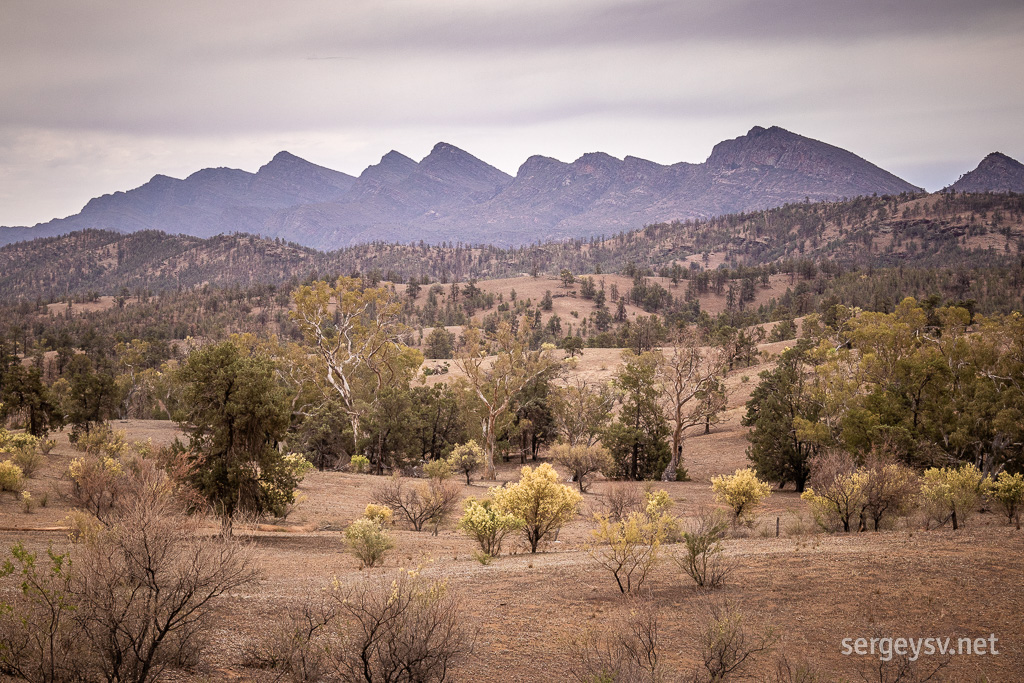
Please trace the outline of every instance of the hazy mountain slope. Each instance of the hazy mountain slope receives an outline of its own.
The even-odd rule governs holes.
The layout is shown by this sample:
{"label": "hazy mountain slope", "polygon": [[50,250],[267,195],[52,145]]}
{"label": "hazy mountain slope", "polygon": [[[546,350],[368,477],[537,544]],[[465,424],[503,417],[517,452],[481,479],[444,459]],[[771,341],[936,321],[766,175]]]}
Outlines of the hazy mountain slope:
{"label": "hazy mountain slope", "polygon": [[946,190],[950,190],[958,192],[1007,192],[1024,193],[1024,165],[1010,157],[998,152],[993,152],[985,157],[975,169],[964,175]]}
{"label": "hazy mountain slope", "polygon": [[722,262],[733,267],[798,261],[808,263],[828,261],[847,267],[909,266],[948,267],[1016,264],[1024,251],[1024,195],[943,193],[859,198],[843,202],[795,203],[779,208],[687,222],[660,223],[603,240],[563,240],[514,249],[458,245],[430,246],[374,242],[325,253],[291,243],[236,234],[206,239],[147,231],[129,234],[92,230],[0,247],[0,300],[45,300],[89,292],[116,294],[124,286],[160,290],[195,287],[207,283],[218,285],[278,284],[317,273],[323,278],[356,272],[397,280],[428,277],[434,282],[512,276],[526,272],[557,273],[564,267],[578,273],[623,271],[632,262],[634,269],[714,269]]}

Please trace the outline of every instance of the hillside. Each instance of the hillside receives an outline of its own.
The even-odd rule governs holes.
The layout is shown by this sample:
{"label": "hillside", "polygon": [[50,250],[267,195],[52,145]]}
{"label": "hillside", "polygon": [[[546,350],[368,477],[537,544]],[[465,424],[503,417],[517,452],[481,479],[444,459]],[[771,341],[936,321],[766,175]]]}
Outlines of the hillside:
{"label": "hillside", "polygon": [[606,235],[660,221],[696,219],[780,206],[788,202],[835,200],[851,196],[896,194],[921,190],[846,150],[775,127],[753,127],[746,135],[717,144],[705,163],[662,165],[630,156],[621,160],[601,152],[586,154],[569,164],[539,155],[528,158],[514,178],[449,143],[439,143],[419,162],[393,150],[356,177],[324,168],[282,151],[255,173],[225,168],[202,169],[180,181],[160,174],[141,187],[92,199],[78,214],[32,227],[0,228],[0,244],[90,229],[127,233],[148,230],[202,237],[239,232],[278,238],[325,250],[374,241],[487,243],[502,246]]}
{"label": "hillside", "polygon": [[998,152],[993,152],[985,157],[975,169],[964,175],[945,191],[966,192],[1003,192],[1024,193],[1024,165],[1008,156]]}
{"label": "hillside", "polygon": [[682,266],[688,278],[690,269],[736,268],[803,260],[836,262],[844,267],[995,265],[1016,260],[1024,233],[1024,198],[1014,195],[945,193],[857,199],[843,202],[799,203],[761,212],[734,214],[707,220],[655,224],[599,240],[574,240],[508,249],[460,245],[434,246],[376,242],[325,253],[291,243],[245,235],[229,235],[205,239],[147,231],[126,235],[108,231],[88,231],[0,247],[0,300],[49,300],[89,293],[118,294],[123,287],[155,291],[211,285],[244,287],[254,284],[279,284],[317,274],[377,273],[380,278],[402,283],[414,277],[444,282],[516,276],[524,273],[557,274],[564,267],[575,273],[618,272],[634,264],[653,273]]}

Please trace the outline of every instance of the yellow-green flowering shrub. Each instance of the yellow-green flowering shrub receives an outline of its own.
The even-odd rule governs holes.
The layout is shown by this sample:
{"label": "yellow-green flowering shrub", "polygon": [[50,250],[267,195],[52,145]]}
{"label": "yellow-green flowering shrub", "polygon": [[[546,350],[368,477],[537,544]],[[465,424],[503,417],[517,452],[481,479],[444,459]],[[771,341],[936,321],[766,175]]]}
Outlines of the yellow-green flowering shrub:
{"label": "yellow-green flowering shrub", "polygon": [[18,492],[21,488],[23,477],[23,473],[20,467],[9,460],[0,462],[0,491]]}
{"label": "yellow-green flowering shrub", "polygon": [[597,526],[591,532],[594,543],[587,548],[591,556],[598,564],[612,573],[621,592],[626,593],[641,589],[649,573],[659,559],[659,550],[665,539],[665,522],[669,516],[665,514],[654,516],[634,512],[625,519],[615,522],[603,515],[596,516]]}
{"label": "yellow-green flowering shrub", "polygon": [[372,503],[368,503],[365,508],[363,513],[363,517],[376,522],[383,527],[391,524],[393,517],[392,511],[389,507]]}
{"label": "yellow-green flowering shrub", "polygon": [[500,555],[503,540],[509,531],[521,528],[524,523],[524,519],[498,509],[490,499],[481,500],[471,497],[465,500],[463,504],[464,512],[457,525],[459,529],[476,540],[479,544],[483,553],[488,556],[493,557]]}
{"label": "yellow-green flowering shrub", "polygon": [[1017,528],[1020,529],[1020,521],[1021,511],[1024,506],[1024,475],[1019,473],[1013,474],[1003,470],[995,480],[988,480],[985,487],[985,492],[1003,511],[1011,523],[1016,523]]}
{"label": "yellow-green flowering shrub", "polygon": [[448,461],[441,459],[437,459],[426,463],[423,467],[424,473],[429,479],[443,481],[452,477],[452,468]]}
{"label": "yellow-green flowering shrub", "polygon": [[532,552],[536,552],[540,541],[554,533],[577,513],[582,496],[570,487],[559,483],[559,476],[550,464],[545,463],[534,469],[523,466],[520,481],[502,488],[492,488],[489,493],[496,507],[500,512],[520,518],[524,521],[523,528]]}
{"label": "yellow-green flowering shrub", "polygon": [[946,467],[942,468],[930,468],[924,472],[921,494],[935,520],[943,524],[948,520],[952,521],[954,530],[958,529],[975,510],[983,492],[983,475],[977,467],[970,463],[966,463],[957,468]]}
{"label": "yellow-green flowering shrub", "polygon": [[352,522],[345,531],[345,542],[349,549],[360,561],[362,567],[374,567],[382,561],[386,553],[394,547],[394,542],[390,534],[376,521],[365,518],[361,518]]}
{"label": "yellow-green flowering shrub", "polygon": [[469,485],[472,473],[482,468],[485,460],[485,454],[483,448],[477,444],[473,439],[463,444],[456,446],[448,456],[447,461],[453,471],[461,473],[465,475],[467,485]]}
{"label": "yellow-green flowering shrub", "polygon": [[361,474],[367,472],[369,469],[370,462],[368,458],[362,455],[352,455],[350,462],[350,469],[352,472]]}
{"label": "yellow-green flowering shrub", "polygon": [[712,489],[718,502],[726,505],[732,509],[735,520],[741,520],[751,523],[755,516],[755,510],[765,499],[771,495],[771,488],[770,484],[759,479],[752,468],[736,469],[734,475],[720,475],[712,478]]}

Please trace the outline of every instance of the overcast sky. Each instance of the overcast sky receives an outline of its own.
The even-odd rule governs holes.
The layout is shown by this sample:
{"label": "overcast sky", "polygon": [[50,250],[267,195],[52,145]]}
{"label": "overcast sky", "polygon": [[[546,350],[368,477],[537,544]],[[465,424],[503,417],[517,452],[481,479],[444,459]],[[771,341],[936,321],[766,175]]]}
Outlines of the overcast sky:
{"label": "overcast sky", "polygon": [[102,1],[0,0],[0,225],[28,225],[78,212],[90,197],[139,186],[158,173],[181,177],[207,166],[228,166],[254,171],[283,148],[319,164],[355,175],[393,148],[418,160],[443,139],[512,174],[529,155],[541,154],[569,161],[591,150],[640,157],[663,163],[704,161],[716,142],[741,135],[755,125],[774,125],[848,149],[917,185],[939,190],[997,149],[1024,162],[1024,2],[1017,0],[518,0]]}

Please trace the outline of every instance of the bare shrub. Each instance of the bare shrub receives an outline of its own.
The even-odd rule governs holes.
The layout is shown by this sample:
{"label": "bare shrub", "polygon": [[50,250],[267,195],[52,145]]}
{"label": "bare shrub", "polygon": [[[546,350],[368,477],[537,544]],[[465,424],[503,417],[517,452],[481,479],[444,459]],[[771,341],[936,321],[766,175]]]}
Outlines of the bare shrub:
{"label": "bare shrub", "polygon": [[692,676],[693,683],[709,683],[722,681],[742,674],[756,659],[759,655],[771,649],[776,641],[771,629],[759,634],[753,633],[740,612],[727,603],[709,605],[704,624],[699,628],[698,643],[700,664]]}
{"label": "bare shrub", "polygon": [[866,671],[862,672],[862,679],[867,683],[924,683],[928,681],[937,680],[941,671],[947,667],[950,662],[948,656],[927,662],[920,660],[912,660],[908,654],[894,656],[888,661],[876,661]]}
{"label": "bare shrub", "polygon": [[301,604],[287,610],[285,620],[271,628],[268,634],[256,644],[247,646],[244,655],[247,664],[257,668],[277,670],[280,674],[300,683],[312,683],[328,677],[333,666],[330,660],[330,629],[338,615],[336,602],[325,592],[319,591],[313,595],[308,595]]}
{"label": "bare shrub", "polygon": [[451,513],[456,509],[460,492],[458,487],[447,481],[432,480],[412,486],[408,485],[405,479],[397,476],[389,479],[380,485],[373,491],[372,498],[376,503],[387,506],[395,513],[405,518],[415,531],[421,531],[425,525],[432,525],[435,536],[438,528]]}
{"label": "bare shrub", "polygon": [[605,508],[610,519],[617,522],[628,517],[631,513],[643,511],[646,506],[645,489],[637,482],[625,482],[623,483],[615,483],[607,488],[605,494]]}
{"label": "bare shrub", "polygon": [[683,533],[684,554],[674,558],[679,567],[696,582],[697,586],[704,588],[717,588],[722,585],[733,567],[721,557],[722,549],[721,543],[729,528],[729,522],[722,511],[715,509],[701,509],[691,524],[691,528]]}
{"label": "bare shrub", "polygon": [[11,675],[28,680],[99,680],[144,682],[157,679],[166,667],[194,660],[210,621],[213,602],[223,593],[253,580],[256,573],[247,548],[223,539],[211,540],[197,535],[197,520],[185,516],[161,473],[143,469],[131,475],[124,502],[111,512],[106,529],[95,529],[64,555],[51,552],[49,571],[36,571],[36,557],[16,547],[14,555],[18,565],[9,564],[4,574],[19,573],[20,588],[11,610],[0,616],[0,667]]}
{"label": "bare shrub", "polygon": [[832,451],[812,459],[809,485],[800,497],[807,501],[819,525],[828,532],[841,528],[845,533],[856,529],[867,500],[866,493],[867,473],[860,468],[849,454],[843,451]]}
{"label": "bare shrub", "polygon": [[892,459],[873,453],[866,462],[867,480],[865,486],[864,520],[861,524],[862,529],[866,529],[866,519],[873,521],[873,530],[878,531],[887,517],[906,515],[916,504],[921,485],[920,477],[910,468]]}
{"label": "bare shrub", "polygon": [[403,570],[394,575],[374,577],[347,586],[337,585],[332,596],[339,623],[331,651],[335,667],[344,680],[372,682],[380,681],[441,682],[451,680],[451,667],[461,657],[472,652],[472,638],[462,624],[459,612],[460,602],[445,582],[431,581],[418,573]]}
{"label": "bare shrub", "polygon": [[569,672],[572,679],[584,683],[604,682],[627,683],[657,683],[666,679],[659,661],[660,644],[658,612],[655,604],[650,598],[633,598],[626,601],[625,613],[614,618],[608,631],[602,634],[589,631],[569,641],[569,647],[574,660]]}
{"label": "bare shrub", "polygon": [[826,680],[815,667],[805,660],[792,662],[784,654],[777,660],[775,670],[772,676],[765,679],[768,683],[819,683]]}

